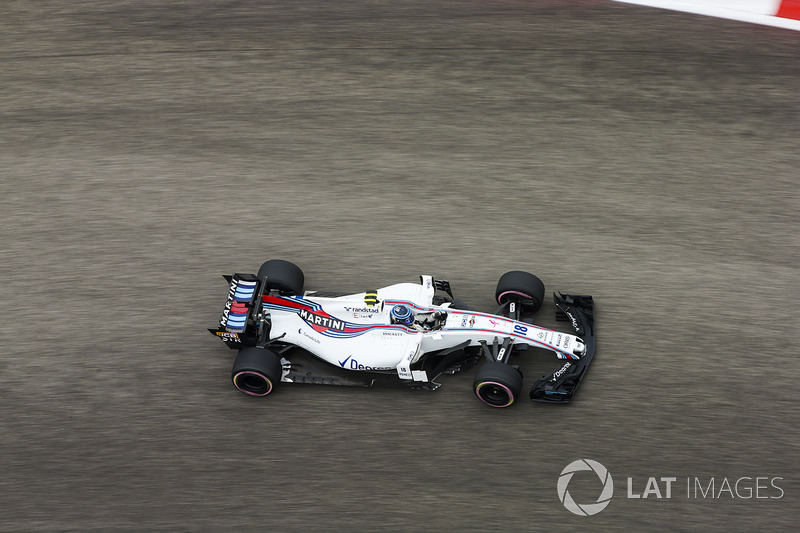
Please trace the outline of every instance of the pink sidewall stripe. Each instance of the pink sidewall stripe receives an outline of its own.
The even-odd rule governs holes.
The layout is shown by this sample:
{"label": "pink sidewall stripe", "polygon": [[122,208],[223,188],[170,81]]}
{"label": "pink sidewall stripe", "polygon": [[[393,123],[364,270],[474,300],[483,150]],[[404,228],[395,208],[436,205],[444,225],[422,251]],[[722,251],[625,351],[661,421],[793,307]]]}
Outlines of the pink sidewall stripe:
{"label": "pink sidewall stripe", "polygon": [[521,292],[517,291],[507,291],[502,293],[497,297],[498,303],[504,296],[509,295],[516,295],[521,297],[525,299],[531,299],[531,296]]}

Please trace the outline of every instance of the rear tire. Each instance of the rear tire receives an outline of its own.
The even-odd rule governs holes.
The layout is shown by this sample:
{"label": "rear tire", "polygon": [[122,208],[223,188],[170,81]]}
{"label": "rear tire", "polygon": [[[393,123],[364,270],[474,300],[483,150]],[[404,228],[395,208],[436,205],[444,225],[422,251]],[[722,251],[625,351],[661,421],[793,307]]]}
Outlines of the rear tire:
{"label": "rear tire", "polygon": [[282,260],[271,260],[262,264],[258,272],[258,278],[262,281],[267,280],[267,290],[274,289],[279,290],[281,294],[290,295],[303,295],[304,275],[301,269],[291,262]]}
{"label": "rear tire", "polygon": [[473,385],[473,389],[477,397],[483,402],[492,407],[503,408],[511,405],[521,396],[523,381],[523,376],[519,370],[509,365],[498,362],[487,362],[478,369]]}
{"label": "rear tire", "polygon": [[231,378],[235,387],[243,393],[254,396],[265,396],[274,391],[275,387],[280,381],[282,373],[282,369],[279,356],[270,350],[256,347],[242,349],[237,355],[232,370]]}
{"label": "rear tire", "polygon": [[512,271],[504,274],[498,282],[496,289],[496,298],[499,304],[505,304],[506,302],[513,301],[519,302],[522,306],[524,311],[528,313],[534,313],[540,309],[544,300],[545,287],[543,282],[536,276],[527,272],[521,271]]}

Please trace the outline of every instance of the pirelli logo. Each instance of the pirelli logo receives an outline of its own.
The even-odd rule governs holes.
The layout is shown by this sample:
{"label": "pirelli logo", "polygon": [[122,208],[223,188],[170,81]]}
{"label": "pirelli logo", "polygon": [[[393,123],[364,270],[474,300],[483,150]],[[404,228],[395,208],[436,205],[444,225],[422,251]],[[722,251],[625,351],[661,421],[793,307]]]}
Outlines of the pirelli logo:
{"label": "pirelli logo", "polygon": [[379,302],[378,297],[377,291],[367,291],[364,298],[364,301],[367,306],[375,306]]}

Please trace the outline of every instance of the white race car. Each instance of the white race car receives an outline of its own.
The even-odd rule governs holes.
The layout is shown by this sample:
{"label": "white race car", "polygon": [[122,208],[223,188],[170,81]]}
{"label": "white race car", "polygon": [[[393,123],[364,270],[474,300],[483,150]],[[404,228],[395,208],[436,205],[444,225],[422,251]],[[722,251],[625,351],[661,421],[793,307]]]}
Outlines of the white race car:
{"label": "white race car", "polygon": [[229,284],[228,298],[218,327],[208,330],[238,352],[231,372],[234,387],[249,395],[264,396],[274,391],[278,383],[311,383],[337,385],[368,386],[379,384],[399,384],[432,391],[440,386],[436,381],[442,374],[454,374],[485,358],[476,375],[472,389],[480,400],[493,407],[510,407],[521,395],[523,378],[518,366],[509,364],[511,356],[532,347],[551,351],[564,362],[554,372],[535,382],[529,395],[533,401],[569,403],[596,351],[592,296],[554,294],[558,318],[570,322],[572,333],[537,327],[529,317],[541,308],[545,289],[538,277],[518,270],[503,274],[496,287],[496,298],[500,306],[493,314],[478,312],[453,297],[449,282],[422,275],[420,283],[401,283],[353,294],[304,291],[304,275],[298,266],[283,260],[270,260],[262,265],[257,274],[237,274],[225,277]]}

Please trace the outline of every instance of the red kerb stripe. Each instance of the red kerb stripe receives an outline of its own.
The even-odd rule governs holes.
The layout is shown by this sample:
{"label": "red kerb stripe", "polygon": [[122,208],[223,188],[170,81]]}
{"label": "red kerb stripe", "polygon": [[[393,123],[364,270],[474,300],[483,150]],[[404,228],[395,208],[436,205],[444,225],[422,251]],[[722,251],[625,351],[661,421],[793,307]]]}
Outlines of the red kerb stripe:
{"label": "red kerb stripe", "polygon": [[776,15],[777,17],[800,20],[800,0],[782,0],[780,6]]}

